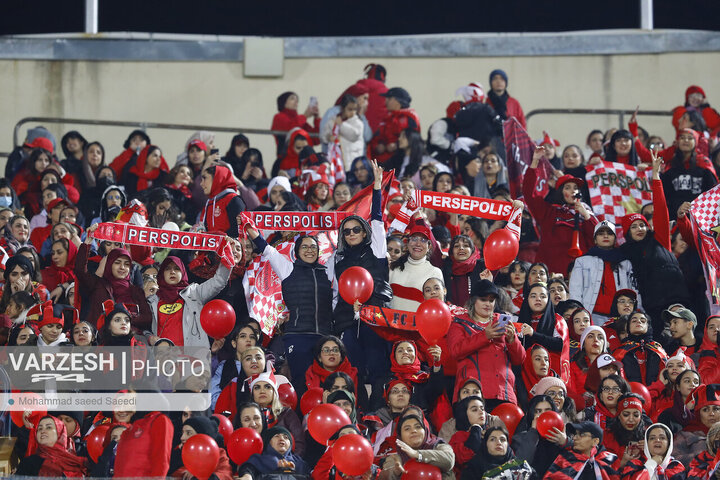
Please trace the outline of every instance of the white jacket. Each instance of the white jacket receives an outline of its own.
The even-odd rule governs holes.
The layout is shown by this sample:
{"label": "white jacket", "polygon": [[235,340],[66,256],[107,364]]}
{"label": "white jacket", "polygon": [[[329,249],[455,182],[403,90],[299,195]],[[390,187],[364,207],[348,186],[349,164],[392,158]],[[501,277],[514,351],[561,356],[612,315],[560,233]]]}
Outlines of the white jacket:
{"label": "white jacket", "polygon": [[[202,283],[193,283],[181,291],[180,295],[185,303],[183,313],[183,328],[184,346],[195,347],[206,347],[210,345],[208,338],[200,323],[200,314],[204,305],[219,293],[227,285],[230,275],[230,269],[220,264],[214,276]],[[158,327],[158,312],[159,299],[156,294],[148,298],[153,317],[152,324],[152,332],[157,335]]]}
{"label": "white jacket", "polygon": [[[593,312],[600,290],[603,274],[604,262],[600,257],[585,255],[576,259],[573,269],[570,276],[569,289],[570,298],[581,302],[588,311]],[[631,264],[629,260],[623,260],[618,265],[614,273],[616,289],[630,289],[637,290]],[[638,295],[638,305],[640,305],[640,300]]]}
{"label": "white jacket", "polygon": [[[346,171],[350,170],[354,159],[364,155],[365,148],[364,129],[365,127],[362,120],[356,115],[342,122],[339,127],[339,136],[343,159],[343,163]],[[332,133],[335,125],[334,121],[329,121],[324,124],[320,134],[321,141],[325,144],[329,144],[332,140]]]}

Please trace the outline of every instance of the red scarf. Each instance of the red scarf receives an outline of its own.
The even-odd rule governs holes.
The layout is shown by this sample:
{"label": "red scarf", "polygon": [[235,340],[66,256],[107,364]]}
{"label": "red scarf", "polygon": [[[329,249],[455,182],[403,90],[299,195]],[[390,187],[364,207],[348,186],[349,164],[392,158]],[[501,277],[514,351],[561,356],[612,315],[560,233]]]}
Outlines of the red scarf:
{"label": "red scarf", "polygon": [[192,197],[192,193],[189,188],[185,185],[180,185],[172,184],[170,185],[166,185],[166,187],[180,192],[187,198],[189,199]]}
{"label": "red scarf", "polygon": [[164,158],[161,155],[160,166],[148,172],[145,172],[145,168],[149,150],[156,146],[152,145],[147,145],[140,153],[136,162],[136,164],[130,167],[129,171],[138,177],[137,187],[137,191],[141,191],[150,187],[152,182],[150,181],[157,179],[162,172],[168,172],[168,166]]}
{"label": "red scarf", "polygon": [[[543,377],[537,375],[534,369],[532,358],[532,353],[538,344],[534,344],[527,350],[527,354],[523,362],[521,376],[529,396],[530,391]],[[549,362],[549,352],[544,347],[540,347],[545,351],[548,356],[548,364]],[[552,370],[548,369],[548,377],[551,371]]]}
{"label": "red scarf", "polygon": [[[352,378],[354,382],[357,383],[357,369],[351,365],[350,361],[345,357],[340,364],[332,371],[328,370],[319,364],[318,360],[314,360],[310,368],[313,375],[319,378],[321,384],[326,380],[329,375],[336,372],[341,372],[345,373]],[[357,391],[357,384],[356,389]]]}
{"label": "red scarf", "polygon": [[[397,378],[412,383],[426,383],[431,375],[421,369],[417,346],[414,342],[407,340],[402,340],[397,342],[393,346],[391,356],[391,370]],[[400,343],[408,343],[412,345],[415,350],[415,358],[413,363],[408,365],[402,365],[398,364],[395,354],[397,348]]]}
{"label": "red scarf", "polygon": [[[168,303],[174,303],[180,296],[180,292],[189,285],[188,278],[184,264],[179,258],[172,256],[168,256],[163,262],[160,267],[157,279],[159,288],[157,294],[161,302]],[[164,273],[170,263],[174,263],[180,269],[182,276],[180,281],[176,285],[171,285],[166,282]]]}
{"label": "red scarf", "polygon": [[474,248],[472,253],[466,260],[462,261],[456,261],[453,257],[452,262],[452,275],[457,276],[470,274],[476,266],[477,262],[480,257],[480,254],[477,248]]}
{"label": "red scarf", "polygon": [[39,471],[39,476],[44,477],[83,477],[87,471],[86,460],[73,454],[74,446],[72,439],[68,437],[64,423],[57,418],[50,416],[42,418],[51,418],[55,424],[58,436],[56,443],[50,447],[37,444],[37,425],[32,430],[27,452],[28,456],[36,453],[44,459],[43,463]]}

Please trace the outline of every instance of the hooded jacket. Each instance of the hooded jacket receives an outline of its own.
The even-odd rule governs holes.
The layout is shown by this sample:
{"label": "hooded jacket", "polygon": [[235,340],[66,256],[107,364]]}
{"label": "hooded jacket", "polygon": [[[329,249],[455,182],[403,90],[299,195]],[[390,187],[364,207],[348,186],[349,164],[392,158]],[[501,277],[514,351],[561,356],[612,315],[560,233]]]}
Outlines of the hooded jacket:
{"label": "hooded jacket", "polygon": [[[380,123],[374,134],[373,138],[370,143],[371,152],[376,152],[379,145],[385,146],[393,143],[397,143],[400,133],[407,128],[411,128],[420,133],[420,121],[418,116],[414,109],[410,108],[402,108],[398,110],[387,112],[386,116]],[[393,156],[394,152],[390,152],[386,150],[382,153],[373,153],[374,156],[380,164],[384,164]]]}
{"label": "hooded jacket", "polygon": [[[645,432],[644,452],[646,461],[639,459],[634,459],[629,462],[621,469],[620,474],[623,479],[634,480],[685,480],[685,468],[683,464],[672,457],[673,449],[673,434],[667,426],[661,423],[655,423],[649,427]],[[669,445],[666,453],[660,464],[652,459],[648,446],[649,442],[648,437],[649,432],[657,427],[664,430],[669,440]]]}
{"label": "hooded jacket", "polygon": [[227,166],[217,165],[209,197],[203,210],[203,215],[202,220],[205,225],[207,232],[214,233],[222,232],[233,238],[238,238],[239,234],[237,221],[237,217],[241,212],[245,211],[245,204],[237,193],[235,180],[232,172]]}

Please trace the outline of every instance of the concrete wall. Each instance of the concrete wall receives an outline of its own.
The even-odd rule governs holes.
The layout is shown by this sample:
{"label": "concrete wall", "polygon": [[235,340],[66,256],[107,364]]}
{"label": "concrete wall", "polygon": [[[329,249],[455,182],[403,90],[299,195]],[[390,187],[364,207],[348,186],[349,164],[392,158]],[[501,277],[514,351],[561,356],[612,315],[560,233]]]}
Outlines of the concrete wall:
{"label": "concrete wall", "polygon": [[[457,87],[476,80],[488,87],[487,75],[495,67],[503,68],[510,77],[509,90],[521,103],[526,112],[538,108],[622,108],[669,109],[683,102],[685,88],[692,83],[704,87],[711,104],[720,105],[720,56],[716,53],[673,53],[669,54],[470,58],[343,58],[285,59],[285,76],[278,79],[244,79],[242,63],[46,61],[1,60],[0,68],[0,152],[12,149],[12,128],[21,117],[42,116],[161,122],[256,128],[269,128],[274,113],[276,95],[287,90],[297,91],[303,109],[310,95],[318,96],[322,112],[332,105],[341,91],[361,76],[363,66],[371,61],[384,64],[388,71],[388,86],[404,86],[413,96],[413,107],[419,112],[424,133],[432,121],[442,116]],[[606,129],[617,124],[616,117],[543,115],[534,117],[529,123],[530,134],[537,139],[544,128],[564,144],[575,143],[583,145],[587,133],[594,128]],[[79,126],[79,130],[89,139],[102,141],[110,157],[119,153],[129,128]],[[151,130],[147,133],[163,150],[171,166],[190,132]],[[640,118],[641,125],[671,141],[673,132],[668,118]],[[272,138],[253,135],[250,141],[264,152],[266,166],[271,164],[275,152]],[[223,152],[227,147],[232,134],[219,134],[216,142]],[[47,125],[59,137],[74,125]]]}

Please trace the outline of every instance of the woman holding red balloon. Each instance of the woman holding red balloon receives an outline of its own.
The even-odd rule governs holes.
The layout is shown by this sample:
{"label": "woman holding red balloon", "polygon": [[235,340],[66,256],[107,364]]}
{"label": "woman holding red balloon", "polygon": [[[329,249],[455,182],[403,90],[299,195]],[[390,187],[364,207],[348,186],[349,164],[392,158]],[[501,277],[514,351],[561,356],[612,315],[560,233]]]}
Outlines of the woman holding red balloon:
{"label": "woman holding red balloon", "polygon": [[[159,288],[156,294],[148,298],[153,317],[152,330],[157,337],[170,339],[176,346],[198,346],[206,347],[209,343],[208,336],[200,324],[201,314],[203,307],[227,286],[231,271],[221,263],[213,277],[202,283],[189,283],[185,265],[179,257],[169,256],[162,262],[158,272],[158,284]],[[227,236],[226,241],[236,242]]]}
{"label": "woman holding red balloon", "polygon": [[[189,474],[195,476],[199,476],[198,467],[202,460],[199,455],[192,455],[193,459],[188,462],[182,452],[183,447],[189,439],[198,434],[203,434],[208,436],[214,440],[218,444],[222,445],[222,438],[219,433],[217,422],[213,419],[202,416],[195,416],[186,420],[182,425],[180,444],[172,453],[170,463],[169,476],[177,478],[184,478]],[[215,447],[218,449],[219,457],[215,469],[210,473],[220,480],[232,480],[232,468],[228,457],[224,448]]]}
{"label": "woman holding red balloon", "polygon": [[[388,456],[383,465],[383,471],[380,478],[390,480],[399,480],[403,478],[430,478],[425,472],[431,471],[440,472],[443,480],[452,480],[456,478],[453,472],[455,461],[455,456],[451,447],[429,432],[421,417],[414,415],[409,415],[399,419],[395,432],[396,438],[397,452]],[[415,472],[414,476],[409,472]]]}
{"label": "woman holding red balloon", "polygon": [[529,347],[535,344],[541,345],[548,350],[550,358],[550,368],[556,372],[564,382],[568,383],[570,379],[569,344],[569,333],[567,324],[561,316],[555,313],[553,304],[549,300],[549,291],[545,283],[536,283],[530,285],[526,292],[518,317],[518,321],[523,324],[521,330],[523,338],[523,344]]}
{"label": "woman holding red balloon", "polygon": [[447,336],[450,352],[458,362],[456,381],[461,382],[468,377],[478,378],[483,381],[483,393],[489,410],[504,402],[516,403],[517,399],[514,391],[515,377],[511,365],[520,366],[525,358],[525,352],[516,334],[515,327],[511,324],[503,325],[499,323],[499,314],[494,313],[495,303],[499,295],[497,287],[491,281],[483,279],[475,285],[467,305],[468,311],[466,315],[457,316],[451,325]]}
{"label": "woman holding red balloon", "polygon": [[[373,452],[369,442],[362,437],[360,432],[355,425],[347,425],[342,427],[330,438],[328,447],[313,469],[312,474],[313,480],[328,480],[338,478],[342,473],[342,478],[355,478],[359,476],[363,478],[375,478],[377,467],[373,465]],[[350,472],[363,472],[349,477]],[[339,443],[339,438],[351,436]]]}
{"label": "woman holding red balloon", "polygon": [[303,379],[307,370],[313,363],[313,349],[321,336],[332,333],[332,308],[334,295],[332,282],[333,274],[319,260],[319,244],[314,236],[303,234],[295,241],[294,252],[296,260],[292,262],[265,241],[255,228],[247,225],[246,230],[249,238],[253,241],[256,247],[269,262],[281,281],[283,298],[290,315],[284,326],[283,341],[292,379],[294,379],[300,394],[304,392]]}
{"label": "woman holding red balloon", "polygon": [[[531,399],[526,414],[512,435],[512,448],[518,458],[527,461],[537,473],[539,477],[543,476],[567,442],[567,437],[562,426],[562,422],[557,408],[552,398],[546,395],[537,395]],[[547,412],[558,414],[554,419],[560,423],[550,422],[546,424],[546,417],[540,417]]]}

